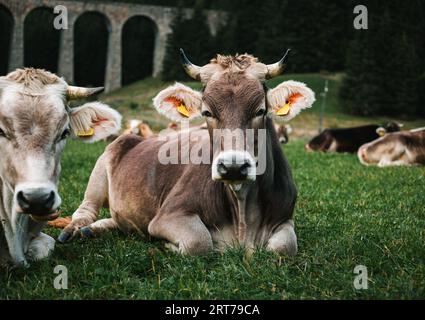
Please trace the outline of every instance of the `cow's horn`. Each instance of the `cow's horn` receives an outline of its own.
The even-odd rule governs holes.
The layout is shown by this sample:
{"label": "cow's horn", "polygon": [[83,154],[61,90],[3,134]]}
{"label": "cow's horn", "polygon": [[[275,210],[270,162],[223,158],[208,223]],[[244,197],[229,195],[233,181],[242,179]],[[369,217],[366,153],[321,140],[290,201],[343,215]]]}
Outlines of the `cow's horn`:
{"label": "cow's horn", "polygon": [[68,86],[67,91],[67,99],[69,100],[85,98],[98,93],[102,92],[104,89],[104,87],[89,88],[73,86]]}
{"label": "cow's horn", "polygon": [[184,50],[181,47],[180,49],[180,55],[182,64],[187,74],[191,77],[196,80],[200,80],[200,73],[201,67],[193,64],[191,63],[185,54]]}
{"label": "cow's horn", "polygon": [[267,69],[268,71],[265,78],[270,79],[279,75],[282,73],[287,61],[289,53],[291,49],[288,49],[280,61],[276,62],[277,63],[267,65]]}

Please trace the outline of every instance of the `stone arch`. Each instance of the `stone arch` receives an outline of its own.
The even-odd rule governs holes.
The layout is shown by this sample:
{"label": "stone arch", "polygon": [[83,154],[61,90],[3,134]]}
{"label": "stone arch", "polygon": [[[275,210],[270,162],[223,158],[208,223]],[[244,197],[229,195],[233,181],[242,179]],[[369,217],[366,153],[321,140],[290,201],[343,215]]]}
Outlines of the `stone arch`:
{"label": "stone arch", "polygon": [[41,68],[56,73],[58,68],[58,63],[60,43],[60,30],[56,30],[53,26],[55,15],[52,8],[44,7],[37,7],[32,10],[25,16],[24,25],[24,66],[28,67]]}
{"label": "stone arch", "polygon": [[0,76],[8,73],[9,60],[10,54],[11,43],[13,28],[14,21],[13,16],[10,10],[6,7],[0,4]]}
{"label": "stone arch", "polygon": [[122,40],[121,42],[122,48],[121,52],[122,56],[122,86],[133,82],[153,75],[154,67],[155,44],[158,32],[157,23],[149,17],[144,15],[135,15],[128,19],[124,24],[122,30]]}
{"label": "stone arch", "polygon": [[97,11],[88,11],[81,14],[76,20],[74,26],[74,81],[77,85],[84,86],[104,86],[106,73],[109,37],[111,26],[109,19],[104,14]]}

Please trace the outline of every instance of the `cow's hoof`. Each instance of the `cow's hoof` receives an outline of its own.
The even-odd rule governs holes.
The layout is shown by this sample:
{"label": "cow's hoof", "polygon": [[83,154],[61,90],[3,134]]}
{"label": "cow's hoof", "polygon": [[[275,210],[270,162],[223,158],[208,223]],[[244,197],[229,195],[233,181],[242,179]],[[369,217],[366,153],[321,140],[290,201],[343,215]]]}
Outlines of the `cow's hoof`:
{"label": "cow's hoof", "polygon": [[30,264],[25,260],[21,260],[21,261],[15,263],[11,261],[8,262],[7,265],[8,266],[10,270],[25,269],[26,269],[30,268]]}
{"label": "cow's hoof", "polygon": [[72,234],[71,233],[66,231],[62,231],[58,237],[57,240],[60,243],[65,243],[70,240]]}
{"label": "cow's hoof", "polygon": [[85,237],[89,238],[94,237],[94,234],[91,228],[87,226],[82,228],[81,227],[80,232],[82,237]]}
{"label": "cow's hoof", "polygon": [[50,236],[43,233],[40,233],[39,235],[30,242],[27,253],[27,257],[31,260],[36,261],[41,260],[46,258],[53,252],[55,244],[55,240],[51,237]]}

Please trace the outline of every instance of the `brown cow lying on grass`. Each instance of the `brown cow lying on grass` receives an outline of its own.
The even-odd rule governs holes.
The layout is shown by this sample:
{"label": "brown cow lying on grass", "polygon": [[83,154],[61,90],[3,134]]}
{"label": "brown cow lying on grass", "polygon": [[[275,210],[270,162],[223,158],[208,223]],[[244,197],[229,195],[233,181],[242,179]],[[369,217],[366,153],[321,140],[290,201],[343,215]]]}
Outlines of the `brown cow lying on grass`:
{"label": "brown cow lying on grass", "polygon": [[58,210],[61,204],[61,199],[58,193],[58,184],[60,172],[60,157],[68,135],[87,142],[93,142],[104,138],[120,130],[121,116],[114,110],[98,102],[87,103],[77,108],[70,109],[65,100],[87,97],[100,91],[103,88],[91,89],[69,86],[64,80],[43,69],[19,69],[0,78],[0,219],[0,261],[21,265],[27,265],[27,259],[38,260],[47,257],[54,247],[54,239],[41,232],[48,221],[54,219],[59,215]]}
{"label": "brown cow lying on grass", "polygon": [[393,166],[425,165],[425,128],[420,128],[412,130],[400,132],[390,133],[376,140],[361,146],[358,151],[358,157],[361,163],[365,165],[376,165],[380,167]]}
{"label": "brown cow lying on grass", "polygon": [[[297,251],[297,240],[292,219],[297,193],[289,167],[277,138],[272,115],[288,121],[314,103],[314,93],[302,83],[288,80],[269,90],[265,85],[265,80],[278,75],[282,72],[286,55],[281,61],[270,65],[261,63],[251,55],[223,56],[219,55],[203,68],[191,64],[182,51],[184,66],[188,74],[203,83],[204,87],[201,93],[178,83],[163,90],[154,98],[154,107],[175,122],[205,116],[208,130],[191,130],[194,136],[184,137],[190,131],[145,139],[131,135],[122,136],[109,146],[98,160],[90,178],[84,200],[72,217],[72,223],[65,228],[57,239],[61,242],[67,242],[76,236],[91,237],[115,228],[127,232],[142,232],[169,241],[168,246],[179,252],[189,254],[202,254],[216,247],[221,248],[230,245],[241,245],[251,249],[262,245],[270,250],[294,256]],[[97,220],[99,211],[105,204],[109,205],[112,218]],[[170,156],[177,147],[190,153],[190,158],[177,154],[177,158]],[[198,156],[201,149],[204,162],[199,160]],[[230,148],[225,141],[230,137]]]}

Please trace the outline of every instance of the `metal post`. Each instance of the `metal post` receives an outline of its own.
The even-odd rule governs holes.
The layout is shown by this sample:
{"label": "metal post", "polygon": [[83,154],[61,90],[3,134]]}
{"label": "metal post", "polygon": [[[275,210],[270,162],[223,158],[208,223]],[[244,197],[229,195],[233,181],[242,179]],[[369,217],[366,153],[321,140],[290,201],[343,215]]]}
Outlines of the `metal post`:
{"label": "metal post", "polygon": [[324,112],[326,104],[326,99],[328,91],[328,79],[325,80],[325,84],[324,91],[320,94],[322,97],[322,102],[320,111],[319,128],[319,132],[320,134],[323,130],[323,124]]}

